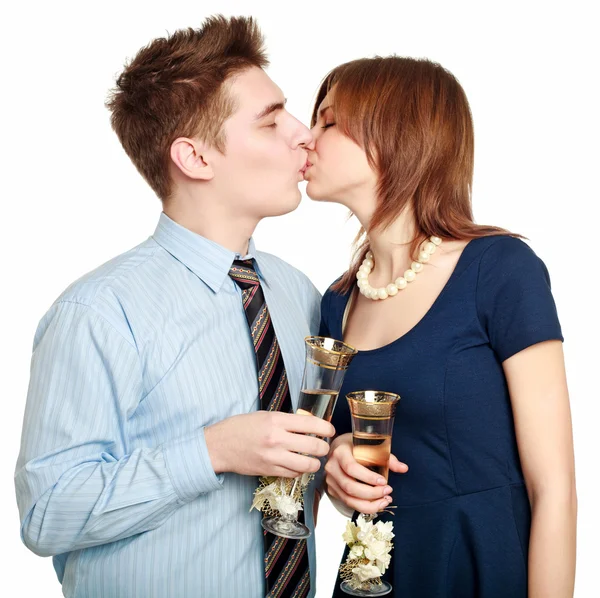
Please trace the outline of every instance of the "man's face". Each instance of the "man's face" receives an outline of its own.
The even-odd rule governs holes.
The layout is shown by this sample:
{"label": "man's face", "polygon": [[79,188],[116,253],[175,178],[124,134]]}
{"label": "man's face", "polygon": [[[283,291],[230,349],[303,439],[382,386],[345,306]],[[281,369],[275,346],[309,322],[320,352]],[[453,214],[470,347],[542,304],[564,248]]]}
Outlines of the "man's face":
{"label": "man's face", "polygon": [[213,182],[219,195],[236,214],[258,219],[285,214],[294,210],[302,197],[297,185],[303,180],[303,175],[307,160],[305,145],[311,145],[312,137],[309,129],[286,111],[283,93],[261,68],[253,67],[235,76],[229,86],[229,92],[235,104],[235,112],[224,124],[225,152],[213,160],[214,177]]}

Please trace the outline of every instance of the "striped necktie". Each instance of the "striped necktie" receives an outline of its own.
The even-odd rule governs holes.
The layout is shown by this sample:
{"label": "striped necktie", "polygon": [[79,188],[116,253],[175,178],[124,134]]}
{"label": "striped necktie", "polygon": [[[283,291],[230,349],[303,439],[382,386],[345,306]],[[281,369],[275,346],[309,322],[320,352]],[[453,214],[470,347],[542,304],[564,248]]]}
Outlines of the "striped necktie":
{"label": "striped necktie", "polygon": [[[242,290],[242,301],[254,347],[258,374],[258,383],[261,409],[271,411],[276,410],[291,412],[292,406],[284,362],[258,276],[251,259],[246,261],[234,261],[229,273],[231,277]],[[264,530],[266,598],[306,598],[310,589],[310,574],[306,540],[292,540],[274,535]],[[304,522],[303,512],[300,510],[298,520]]]}

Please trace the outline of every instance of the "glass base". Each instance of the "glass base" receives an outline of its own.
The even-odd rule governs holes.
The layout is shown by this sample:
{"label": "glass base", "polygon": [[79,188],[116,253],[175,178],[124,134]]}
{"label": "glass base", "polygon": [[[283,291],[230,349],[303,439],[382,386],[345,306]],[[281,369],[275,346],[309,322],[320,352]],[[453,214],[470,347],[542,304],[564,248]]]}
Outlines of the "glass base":
{"label": "glass base", "polygon": [[303,524],[297,521],[286,521],[285,519],[278,517],[272,517],[268,518],[263,518],[261,522],[263,528],[275,535],[290,539],[307,539],[311,534],[309,528]]}
{"label": "glass base", "polygon": [[392,587],[387,581],[382,581],[381,584],[373,584],[369,590],[357,589],[353,589],[347,580],[340,584],[341,591],[353,596],[364,597],[383,596],[388,594],[392,591]]}

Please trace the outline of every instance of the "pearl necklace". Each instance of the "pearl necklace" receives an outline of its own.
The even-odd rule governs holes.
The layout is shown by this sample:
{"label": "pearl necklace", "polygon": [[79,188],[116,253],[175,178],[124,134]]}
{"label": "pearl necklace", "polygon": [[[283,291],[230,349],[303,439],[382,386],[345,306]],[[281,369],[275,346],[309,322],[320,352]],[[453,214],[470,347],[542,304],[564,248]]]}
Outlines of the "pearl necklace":
{"label": "pearl necklace", "polygon": [[395,296],[399,291],[405,289],[409,283],[416,279],[416,275],[423,270],[423,264],[429,261],[431,256],[442,242],[440,238],[432,235],[422,246],[417,261],[413,261],[410,268],[404,272],[403,276],[396,279],[386,287],[378,288],[374,288],[369,284],[368,277],[374,266],[373,252],[368,251],[356,275],[358,288],[364,296],[373,300],[383,300],[389,297]]}

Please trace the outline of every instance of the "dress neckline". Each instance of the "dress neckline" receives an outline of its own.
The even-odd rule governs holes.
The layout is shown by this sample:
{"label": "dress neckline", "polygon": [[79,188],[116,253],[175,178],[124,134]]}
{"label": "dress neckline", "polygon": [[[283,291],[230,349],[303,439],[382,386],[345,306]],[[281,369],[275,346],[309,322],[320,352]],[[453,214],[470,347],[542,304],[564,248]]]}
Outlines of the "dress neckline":
{"label": "dress neckline", "polygon": [[[431,318],[455,281],[465,269],[469,262],[466,261],[476,242],[487,237],[480,237],[470,240],[464,247],[450,276],[442,289],[430,307],[420,320],[417,321],[407,332],[388,343],[380,347],[367,350],[359,350],[358,354],[366,355],[375,354],[392,348],[414,334],[427,320]],[[340,331],[340,338],[343,338],[345,326],[345,322],[357,290],[354,288],[343,297],[342,312],[342,316],[339,323]]]}

